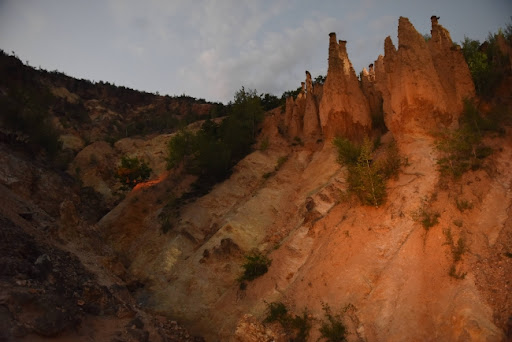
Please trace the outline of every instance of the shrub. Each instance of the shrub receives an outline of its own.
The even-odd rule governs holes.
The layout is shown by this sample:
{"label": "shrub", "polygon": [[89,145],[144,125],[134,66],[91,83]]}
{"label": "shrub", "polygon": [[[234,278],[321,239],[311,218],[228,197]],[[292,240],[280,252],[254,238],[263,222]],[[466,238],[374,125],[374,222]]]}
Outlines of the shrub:
{"label": "shrub", "polygon": [[186,156],[191,155],[194,147],[193,141],[195,137],[194,134],[189,131],[185,130],[181,130],[172,137],[169,141],[167,145],[168,149],[168,155],[166,159],[167,163],[168,170],[177,166],[184,160]]}
{"label": "shrub", "polygon": [[483,160],[492,153],[492,149],[482,143],[483,132],[488,131],[498,131],[500,127],[488,118],[482,117],[473,103],[469,101],[465,101],[463,115],[460,120],[460,128],[456,130],[450,131],[446,130],[438,134],[438,138],[436,144],[437,149],[441,152],[441,157],[437,162],[441,174],[445,176],[451,176],[455,178],[460,178],[462,174],[470,170],[477,170],[482,166]]}
{"label": "shrub", "polygon": [[276,321],[280,323],[284,326],[287,324],[288,320],[288,310],[285,305],[281,302],[273,302],[268,304],[267,305],[267,312],[268,310],[267,316],[264,321],[264,323],[269,323],[276,322]]}
{"label": "shrub", "polygon": [[303,342],[307,342],[312,325],[307,308],[304,309],[301,316],[290,314],[284,304],[280,302],[273,302],[267,305],[267,316],[263,322],[266,323],[279,322],[284,329],[287,335],[291,336],[290,341]]}
{"label": "shrub", "polygon": [[492,96],[495,89],[503,79],[504,72],[507,68],[509,62],[498,47],[497,38],[497,34],[489,34],[487,41],[481,45],[479,41],[466,37],[462,43],[462,51],[469,68],[475,87],[476,92],[479,96],[488,97]]}
{"label": "shrub", "polygon": [[342,321],[342,318],[340,314],[332,314],[330,307],[326,304],[324,304],[323,307],[325,317],[327,321],[323,321],[319,330],[322,338],[329,342],[337,342],[346,341],[347,330],[345,326]]}
{"label": "shrub", "polygon": [[453,260],[452,264],[449,271],[449,276],[450,276],[456,279],[464,279],[467,273],[457,272],[456,270],[458,262],[462,260],[462,256],[467,250],[465,239],[461,235],[455,245],[453,237],[450,229],[445,229],[443,232],[445,236],[446,240],[445,245],[449,245]]}
{"label": "shrub", "polygon": [[115,177],[119,179],[125,188],[131,189],[136,185],[147,180],[151,174],[152,170],[144,160],[140,160],[137,157],[131,158],[127,156],[123,156],[121,159],[121,163],[117,170],[116,169]]}
{"label": "shrub", "polygon": [[336,137],[333,142],[336,148],[338,153],[338,157],[337,159],[340,164],[349,165],[356,165],[358,158],[361,153],[361,147],[353,143],[349,140],[341,137]]}
{"label": "shrub", "polygon": [[252,90],[247,90],[243,88],[236,93],[234,102],[230,103],[228,116],[219,124],[207,119],[198,132],[181,131],[171,138],[168,145],[167,165],[169,169],[177,166],[183,162],[187,172],[198,175],[201,188],[209,188],[215,183],[229,177],[232,166],[249,153],[256,137],[257,127],[263,118],[263,111],[260,97]]}
{"label": "shrub", "polygon": [[298,146],[296,145],[304,146],[304,143],[300,137],[296,136],[293,139],[292,146]]}
{"label": "shrub", "polygon": [[245,256],[246,262],[241,266],[244,270],[243,274],[238,278],[240,285],[241,290],[246,287],[246,281],[251,281],[261,276],[267,272],[268,268],[271,264],[272,260],[258,251],[252,253]]}
{"label": "shrub", "polygon": [[438,217],[439,219],[440,215],[438,212],[432,212],[431,210],[424,207],[421,207],[418,213],[419,219],[422,225],[427,231],[431,228],[438,224],[439,222]]}
{"label": "shrub", "polygon": [[449,271],[449,276],[450,276],[456,279],[461,280],[466,278],[464,277],[468,274],[465,272],[457,272],[455,264],[452,264]]}
{"label": "shrub", "polygon": [[464,212],[465,210],[469,210],[473,208],[473,203],[470,202],[464,199],[460,200],[457,198],[454,200],[456,201],[456,205],[458,209],[460,212]]}
{"label": "shrub", "polygon": [[347,179],[350,191],[356,193],[362,203],[366,205],[372,205],[377,207],[383,204],[386,198],[386,180],[392,177],[396,177],[402,164],[397,147],[395,143],[388,145],[386,152],[385,157],[375,161],[373,158],[373,150],[374,144],[366,137],[361,146],[355,144],[344,138],[336,137],[333,142],[337,149],[338,153],[338,162],[347,166],[348,171],[348,175]]}
{"label": "shrub", "polygon": [[275,169],[275,171],[278,171],[282,166],[288,159],[288,156],[281,156],[283,157],[279,157],[276,164]]}
{"label": "shrub", "polygon": [[373,163],[372,152],[372,144],[369,139],[365,139],[355,165],[349,165],[349,171],[348,182],[351,190],[355,191],[362,203],[366,205],[372,205],[376,207],[380,206],[385,201],[386,193],[386,187],[384,174],[381,163]]}
{"label": "shrub", "polygon": [[269,141],[268,137],[264,137],[260,145],[260,151],[264,152],[265,151],[267,150],[269,145]]}
{"label": "shrub", "polygon": [[462,259],[462,255],[467,251],[465,240],[463,237],[459,237],[456,244],[454,242],[453,237],[451,233],[451,229],[445,229],[443,232],[445,236],[446,240],[445,244],[449,245],[451,250],[452,256],[455,263],[461,260]]}
{"label": "shrub", "polygon": [[301,316],[295,315],[291,321],[291,328],[295,331],[293,337],[292,341],[299,342],[307,342],[312,325],[307,308],[305,308]]}

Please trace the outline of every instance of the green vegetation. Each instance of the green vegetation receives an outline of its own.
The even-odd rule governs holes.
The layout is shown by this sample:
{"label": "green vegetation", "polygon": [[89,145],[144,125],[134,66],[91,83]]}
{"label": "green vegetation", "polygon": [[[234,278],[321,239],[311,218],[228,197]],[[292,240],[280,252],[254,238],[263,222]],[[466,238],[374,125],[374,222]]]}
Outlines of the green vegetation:
{"label": "green vegetation", "polygon": [[456,279],[465,279],[466,273],[458,272],[456,271],[457,267],[457,263],[459,263],[462,259],[463,254],[467,251],[467,248],[465,240],[463,236],[460,236],[455,244],[452,234],[451,229],[447,229],[443,230],[446,240],[445,245],[448,245],[450,248],[453,260],[453,262],[450,268],[449,273],[450,276]]}
{"label": "green vegetation", "polygon": [[431,211],[431,209],[426,207],[424,204],[419,210],[416,215],[417,215],[417,218],[424,228],[424,229],[428,231],[431,228],[438,224],[440,215],[438,212]]}
{"label": "green vegetation", "polygon": [[206,189],[229,176],[232,166],[249,153],[257,133],[257,127],[263,118],[263,110],[260,99],[255,91],[242,89],[236,93],[234,102],[230,105],[229,116],[219,124],[207,119],[196,134],[186,130],[179,131],[168,143],[168,155],[167,160],[169,169],[183,164],[188,172],[199,176],[200,187]]}
{"label": "green vegetation", "polygon": [[455,199],[457,208],[460,212],[464,212],[465,210],[469,210],[473,208],[473,203],[468,201],[469,200],[462,199],[460,200],[457,198]]}
{"label": "green vegetation", "polygon": [[462,259],[462,255],[467,251],[465,240],[463,237],[459,237],[456,244],[454,241],[451,230],[450,228],[447,229],[443,230],[446,240],[445,244],[450,246],[451,251],[454,262],[458,262]]}
{"label": "green vegetation", "polygon": [[263,152],[267,150],[269,145],[269,141],[268,137],[264,137],[260,145],[260,146],[259,150]]}
{"label": "green vegetation", "polygon": [[287,335],[291,336],[290,341],[303,342],[307,341],[312,325],[307,308],[303,310],[302,315],[299,316],[290,314],[288,310],[284,304],[280,302],[273,302],[267,305],[267,316],[263,322],[266,323],[278,322],[284,329]]}
{"label": "green vegetation", "polygon": [[296,315],[292,318],[291,323],[291,327],[294,331],[293,337],[292,341],[297,342],[307,342],[312,325],[307,308],[305,308],[300,316]]}
{"label": "green vegetation", "polygon": [[277,322],[281,323],[281,325],[285,326],[287,322],[288,318],[288,310],[285,305],[281,302],[273,302],[271,303],[267,303],[267,312],[268,310],[267,316],[264,321],[264,323],[268,323]]}
{"label": "green vegetation", "polygon": [[276,163],[276,165],[273,171],[265,173],[262,177],[265,179],[267,179],[276,174],[276,173],[288,159],[288,156],[282,156],[280,157],[279,157]]}
{"label": "green vegetation", "polygon": [[304,146],[304,143],[300,137],[296,136],[293,139],[292,146],[298,146],[296,145]]}
{"label": "green vegetation", "polygon": [[328,304],[323,304],[324,315],[326,320],[327,321],[323,321],[319,330],[321,334],[321,338],[325,339],[328,342],[341,342],[346,341],[347,330],[344,324],[343,325],[341,314],[333,314]]}
{"label": "green vegetation", "polygon": [[436,147],[441,153],[441,157],[437,162],[441,174],[445,176],[451,176],[455,178],[460,178],[462,174],[470,170],[476,170],[482,167],[483,160],[492,153],[492,149],[482,143],[483,134],[487,132],[495,132],[502,133],[502,128],[494,116],[483,117],[475,106],[471,101],[467,100],[464,104],[464,111],[459,123],[459,129],[451,131],[447,130],[440,132],[436,143]]}
{"label": "green vegetation", "polygon": [[324,84],[326,80],[326,76],[322,75],[320,75],[315,78],[314,77],[313,83],[314,85],[318,84],[322,85]]}
{"label": "green vegetation", "polygon": [[50,109],[53,104],[56,100],[48,90],[37,85],[27,81],[27,84],[13,85],[7,90],[7,96],[0,96],[0,120],[3,126],[13,131],[16,131],[26,136],[18,137],[17,141],[23,141],[27,143],[33,151],[44,150],[49,158],[53,159],[61,149],[61,143],[59,140],[59,133],[51,122]]}
{"label": "green vegetation", "polygon": [[123,156],[121,159],[121,163],[116,170],[115,177],[118,178],[125,188],[130,189],[142,182],[148,180],[152,170],[144,160],[140,160],[136,157],[131,158],[127,156]]}
{"label": "green vegetation", "polygon": [[244,270],[243,274],[237,279],[240,284],[240,288],[245,289],[247,285],[245,281],[251,281],[261,276],[267,272],[272,260],[265,255],[258,251],[245,255],[246,262],[241,266]]}
{"label": "green vegetation", "polygon": [[512,25],[508,24],[504,33],[501,29],[496,34],[489,34],[487,39],[482,45],[478,40],[474,40],[466,37],[462,43],[462,51],[467,63],[474,82],[477,95],[484,97],[492,97],[496,88],[502,81],[507,70],[510,66],[508,57],[500,50],[498,43],[498,39],[507,40],[509,44],[512,44]]}
{"label": "green vegetation", "polygon": [[377,207],[383,204],[386,198],[386,180],[398,174],[402,162],[395,144],[390,144],[386,150],[385,157],[377,160],[373,160],[373,143],[367,137],[361,146],[355,144],[344,138],[336,137],[333,142],[338,151],[338,162],[348,167],[348,176],[349,190],[357,195],[363,205],[372,205]]}
{"label": "green vegetation", "polygon": [[467,272],[457,272],[456,265],[454,264],[452,264],[449,271],[449,276],[450,276],[458,280],[466,279],[465,278],[465,277],[467,274]]}

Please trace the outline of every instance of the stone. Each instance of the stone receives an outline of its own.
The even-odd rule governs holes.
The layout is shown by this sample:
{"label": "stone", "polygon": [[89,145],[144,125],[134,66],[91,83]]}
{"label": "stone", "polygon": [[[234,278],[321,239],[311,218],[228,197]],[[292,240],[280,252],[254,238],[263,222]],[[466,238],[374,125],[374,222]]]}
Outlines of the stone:
{"label": "stone", "polygon": [[393,44],[390,37],[386,38],[384,44],[385,55],[379,57],[375,63],[375,84],[378,91],[382,94],[385,123],[399,142],[404,135],[419,134],[427,134],[436,129],[456,126],[463,107],[463,98],[474,96],[474,88],[470,74],[461,52],[454,47],[448,32],[437,23],[437,18],[432,18],[432,39],[427,43],[423,37],[414,27],[407,18],[400,17],[398,31],[398,50]]}
{"label": "stone", "polygon": [[312,80],[311,75],[307,70],[306,73],[306,99],[305,110],[303,118],[303,132],[305,140],[311,139],[316,140],[321,134],[321,132],[318,114],[318,104]]}
{"label": "stone", "polygon": [[336,33],[330,33],[329,37],[329,47],[328,70],[319,107],[319,116],[322,133],[328,139],[340,135],[353,140],[360,140],[371,130],[371,125],[370,110],[366,99],[359,85],[358,79],[352,66],[347,54],[345,41],[336,41]]}

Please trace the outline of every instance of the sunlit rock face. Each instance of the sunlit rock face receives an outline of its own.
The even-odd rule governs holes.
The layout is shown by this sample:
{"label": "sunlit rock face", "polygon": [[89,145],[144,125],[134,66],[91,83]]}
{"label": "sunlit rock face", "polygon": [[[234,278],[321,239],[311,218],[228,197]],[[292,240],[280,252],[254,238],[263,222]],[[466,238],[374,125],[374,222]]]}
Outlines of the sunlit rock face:
{"label": "sunlit rock face", "polygon": [[360,140],[371,128],[370,109],[367,101],[359,85],[359,81],[352,66],[347,54],[345,41],[337,41],[335,33],[330,33],[329,45],[328,70],[325,83],[323,87],[323,93],[319,108],[319,115],[322,132],[327,139],[340,135],[347,137],[351,139]]}
{"label": "sunlit rock face", "polygon": [[319,138],[321,134],[320,123],[319,125],[318,106],[319,104],[318,99],[319,97],[316,92],[316,88],[313,84],[311,74],[306,70],[306,102],[304,115],[303,120],[303,132],[305,140]]}
{"label": "sunlit rock face", "polygon": [[398,32],[398,50],[388,36],[384,41],[385,55],[379,57],[375,63],[375,77],[377,89],[382,93],[386,126],[399,138],[402,134],[419,133],[427,133],[438,128],[455,126],[462,110],[463,98],[474,96],[474,86],[467,65],[459,48],[454,45],[447,30],[437,23],[437,17],[432,17],[432,38],[427,43],[424,38],[414,27],[407,18],[400,17]]}

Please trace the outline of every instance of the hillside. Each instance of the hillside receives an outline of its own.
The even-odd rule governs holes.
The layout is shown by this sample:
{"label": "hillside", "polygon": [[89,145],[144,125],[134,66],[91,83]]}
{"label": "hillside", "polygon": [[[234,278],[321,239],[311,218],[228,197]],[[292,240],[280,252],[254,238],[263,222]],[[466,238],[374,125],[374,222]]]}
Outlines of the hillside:
{"label": "hillside", "polygon": [[[236,100],[229,110],[217,104],[147,94],[103,84],[98,84],[31,69],[10,56],[2,55],[0,92],[3,111],[0,169],[2,244],[0,284],[2,291],[2,339],[26,341],[63,340],[148,341],[308,341],[325,340],[370,341],[504,341],[512,339],[512,73],[510,37],[499,36],[489,49],[499,46],[499,81],[484,89],[463,55],[465,51],[451,40],[449,32],[433,16],[430,39],[426,40],[407,18],[399,18],[397,47],[389,37],[384,40],[385,53],[357,76],[346,51],[346,42],[328,34],[328,70],[325,82],[313,82],[308,71],[299,93],[286,99],[286,105],[266,112],[260,124],[253,113],[251,127],[235,125],[237,105],[248,111],[254,108]],[[168,152],[185,136],[195,148],[205,137],[207,145],[226,149],[206,150],[216,161],[235,153],[228,142],[241,127],[256,137],[251,151],[239,160],[230,159],[229,172],[202,187],[205,176],[199,147],[170,166]],[[19,117],[31,118],[42,107],[47,113],[41,122],[50,122],[63,145],[55,156],[68,153],[64,163],[56,166],[48,153],[35,149],[34,131],[16,123]],[[126,191],[115,175],[123,156],[136,157],[150,165],[152,175]],[[228,114],[228,118],[193,122],[196,118],[217,118],[219,113]],[[141,124],[136,137],[129,133],[130,127]],[[176,120],[189,127],[176,133]],[[34,107],[22,101],[36,98]]]}

